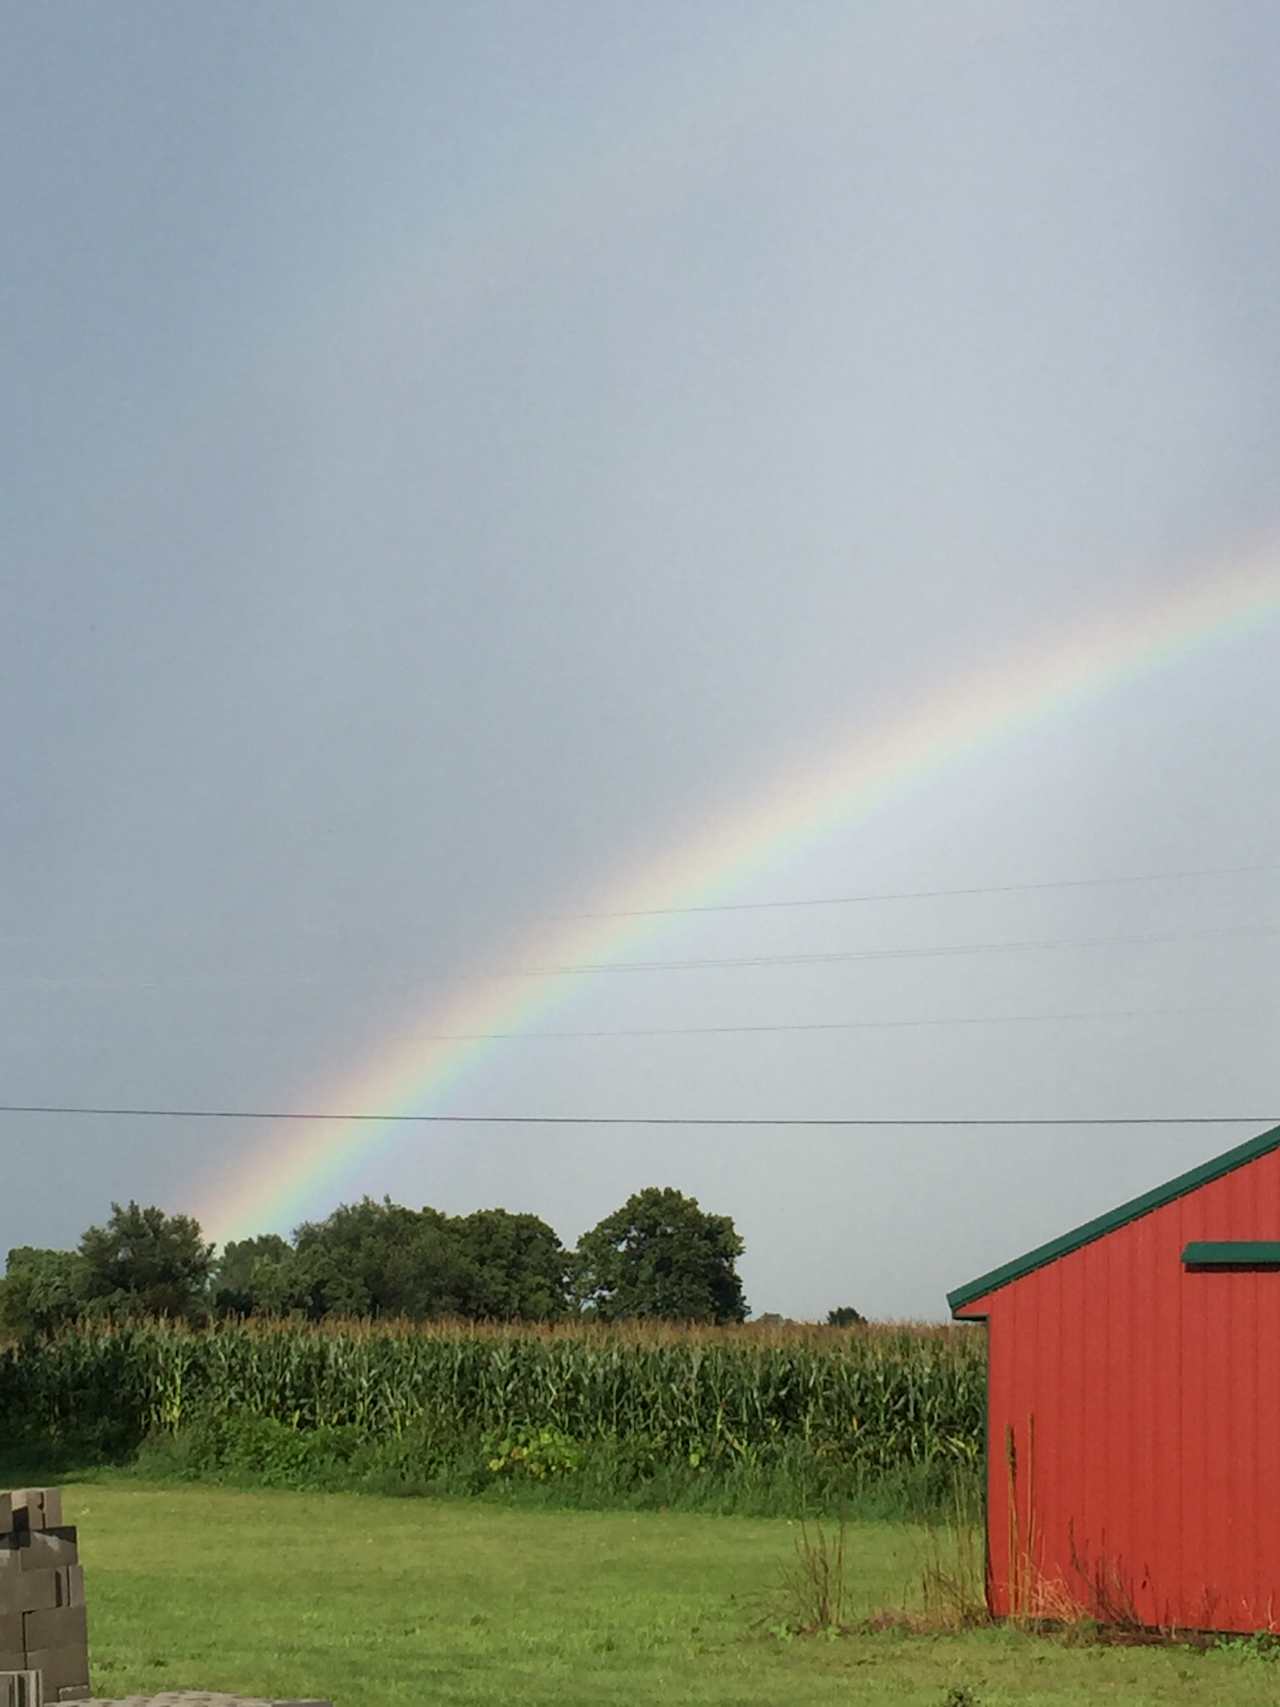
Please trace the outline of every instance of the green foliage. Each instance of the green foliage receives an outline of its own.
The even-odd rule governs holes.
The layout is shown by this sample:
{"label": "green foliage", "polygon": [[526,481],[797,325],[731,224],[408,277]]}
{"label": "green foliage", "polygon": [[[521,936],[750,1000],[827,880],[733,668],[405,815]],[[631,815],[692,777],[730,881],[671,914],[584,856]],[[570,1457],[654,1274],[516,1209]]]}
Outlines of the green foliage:
{"label": "green foliage", "polygon": [[582,1446],[560,1431],[554,1428],[521,1426],[502,1434],[490,1433],[484,1437],[483,1447],[487,1469],[496,1475],[531,1477],[536,1482],[575,1473],[583,1466],[584,1454]]}
{"label": "green foliage", "polygon": [[52,1333],[84,1312],[87,1296],[87,1274],[83,1258],[78,1252],[19,1247],[8,1252],[5,1277],[0,1282],[0,1332],[17,1337]]}
{"label": "green foliage", "polygon": [[522,1441],[521,1430],[545,1431],[584,1448],[580,1470],[555,1479],[580,1484],[583,1499],[699,1502],[708,1509],[817,1510],[880,1488],[886,1511],[929,1506],[944,1497],[955,1470],[974,1470],[981,1457],[985,1342],[961,1329],[809,1330],[782,1337],[745,1327],[684,1330],[657,1326],[508,1328],[442,1324],[314,1324],[230,1319],[199,1332],[172,1321],[92,1324],[0,1352],[0,1436],[35,1435],[57,1443],[81,1438],[87,1417],[104,1430],[98,1443],[136,1444],[148,1435],[178,1437],[216,1410],[268,1421],[300,1434],[347,1428],[397,1454],[372,1466],[415,1487],[446,1472],[464,1492],[483,1463],[481,1436]]}
{"label": "green foliage", "polygon": [[1280,1632],[1261,1630],[1246,1636],[1221,1637],[1215,1645],[1219,1650],[1242,1662],[1250,1664],[1274,1664],[1280,1661]]}
{"label": "green foliage", "polygon": [[380,1204],[367,1196],[356,1204],[339,1206],[324,1222],[302,1224],[295,1233],[298,1289],[309,1315],[402,1316],[416,1319],[461,1312],[467,1296],[466,1266],[446,1216],[430,1207],[416,1212],[385,1199]]}
{"label": "green foliage", "polygon": [[450,1224],[457,1239],[466,1274],[463,1313],[472,1319],[498,1321],[547,1321],[562,1318],[567,1311],[570,1258],[553,1229],[535,1214],[516,1214],[497,1207],[454,1219]]}
{"label": "green foliage", "polygon": [[281,1309],[301,1307],[295,1300],[292,1269],[294,1253],[288,1242],[278,1234],[272,1233],[226,1244],[216,1264],[214,1302],[215,1309],[222,1314],[280,1313]]}
{"label": "green foliage", "polygon": [[214,1247],[203,1242],[200,1226],[191,1216],[168,1215],[156,1206],[142,1207],[132,1200],[125,1209],[113,1202],[111,1217],[104,1227],[91,1226],[83,1235],[79,1247],[84,1266],[87,1307],[91,1312],[105,1314],[136,1314],[195,1319],[205,1314]]}
{"label": "green foliage", "polygon": [[827,1325],[840,1328],[844,1328],[865,1325],[866,1319],[858,1310],[851,1306],[842,1306],[829,1311],[827,1315]]}
{"label": "green foliage", "polygon": [[579,1241],[575,1278],[578,1301],[603,1321],[643,1318],[690,1322],[744,1322],[747,1309],[735,1264],[744,1247],[731,1219],[702,1212],[696,1200],[670,1188],[650,1187],[632,1196],[623,1207],[604,1219]]}
{"label": "green foliage", "polygon": [[566,1311],[568,1257],[553,1230],[537,1216],[492,1209],[453,1219],[428,1206],[416,1212],[384,1200],[380,1205],[367,1197],[357,1204],[341,1206],[323,1222],[305,1224],[296,1231],[294,1251],[274,1254],[272,1268],[255,1265],[252,1276],[256,1307],[260,1310],[300,1309],[314,1319],[330,1315],[425,1318],[445,1315],[494,1320],[549,1320]]}

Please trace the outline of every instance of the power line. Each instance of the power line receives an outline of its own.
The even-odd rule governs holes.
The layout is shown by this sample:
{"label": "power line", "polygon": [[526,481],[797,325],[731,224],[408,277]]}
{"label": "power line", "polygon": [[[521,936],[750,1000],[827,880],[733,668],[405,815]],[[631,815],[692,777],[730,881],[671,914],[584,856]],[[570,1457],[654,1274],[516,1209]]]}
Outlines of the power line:
{"label": "power line", "polygon": [[529,977],[659,971],[680,971],[716,968],[746,968],[791,965],[812,965],[888,959],[933,958],[995,953],[1155,944],[1234,936],[1275,934],[1280,926],[1267,924],[1203,928],[1188,932],[1146,933],[1105,937],[1021,939],[965,944],[731,957],[708,957],[695,959],[615,962],[596,962],[516,968],[475,974],[481,978]]}
{"label": "power line", "polygon": [[1251,865],[1203,868],[1141,874],[904,891],[884,891],[779,900],[594,911],[556,915],[555,919],[595,919],[663,916],[784,909],[988,895],[1143,884],[1280,871],[1280,862]]}
{"label": "power line", "polygon": [[[447,981],[496,981],[515,978],[658,972],[679,972],[709,969],[747,969],[799,965],[818,965],[903,959],[964,957],[985,954],[1151,945],[1230,937],[1271,935],[1280,930],[1280,925],[1263,923],[1175,932],[1137,933],[1103,937],[1016,939],[973,943],[781,954],[642,961],[590,962],[481,970],[456,976],[426,973],[415,977],[378,981],[378,988],[413,988],[420,984]],[[242,987],[274,983],[310,989],[334,981],[300,978],[259,978],[195,981],[116,978],[105,980],[42,977],[0,978],[0,983],[19,988],[86,988],[93,989]]]}
{"label": "power line", "polygon": [[[942,898],[955,898],[1134,885],[1279,872],[1280,861],[1232,866],[1195,868],[1134,874],[894,891],[880,891],[747,902],[712,903],[681,906],[583,911],[543,915],[544,923],[794,909]],[[2,942],[28,942],[38,940],[33,932],[0,935]],[[307,931],[312,935],[328,935],[322,931]]]}
{"label": "power line", "polygon": [[544,1031],[515,1031],[435,1034],[420,1033],[421,1042],[531,1041],[646,1038],[771,1033],[845,1032],[869,1030],[1047,1023],[1121,1018],[1223,1015],[1273,1016],[1278,1009],[1252,1005],[1244,1007],[1201,1007],[1082,1010],[1043,1014],[949,1016],[842,1022],[810,1022]]}
{"label": "power line", "polygon": [[519,1125],[523,1126],[804,1128],[903,1127],[957,1128],[1000,1127],[1099,1127],[1245,1125],[1280,1125],[1277,1115],[1102,1117],[960,1118],[868,1118],[581,1116],[482,1114],[407,1114],[271,1111],[198,1108],[112,1107],[68,1105],[0,1105],[0,1114],[78,1117],[110,1117],[314,1122]]}

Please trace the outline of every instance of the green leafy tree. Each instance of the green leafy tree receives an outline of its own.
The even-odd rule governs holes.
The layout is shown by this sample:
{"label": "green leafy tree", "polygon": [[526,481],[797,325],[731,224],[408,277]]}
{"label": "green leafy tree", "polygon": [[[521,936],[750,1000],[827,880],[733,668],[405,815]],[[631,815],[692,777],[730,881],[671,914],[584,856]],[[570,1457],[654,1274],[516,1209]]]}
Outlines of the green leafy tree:
{"label": "green leafy tree", "polygon": [[568,1307],[568,1288],[571,1259],[554,1230],[536,1215],[497,1208],[475,1212],[451,1222],[466,1275],[462,1312],[475,1319],[543,1321],[563,1317]]}
{"label": "green leafy tree", "polygon": [[827,1325],[843,1328],[864,1325],[867,1319],[857,1310],[849,1305],[829,1310],[827,1317]]}
{"label": "green leafy tree", "polygon": [[380,1204],[367,1196],[356,1204],[340,1206],[322,1222],[304,1223],[295,1233],[296,1276],[313,1317],[331,1314],[424,1317],[461,1312],[468,1289],[467,1267],[448,1216],[428,1207],[416,1212],[385,1199]]}
{"label": "green leafy tree", "polygon": [[280,1234],[270,1233],[238,1241],[229,1241],[216,1263],[215,1307],[220,1313],[240,1315],[278,1312],[295,1279],[295,1252]]}
{"label": "green leafy tree", "polygon": [[575,1266],[575,1287],[579,1304],[605,1321],[636,1317],[721,1323],[742,1322],[748,1311],[735,1265],[744,1248],[731,1219],[703,1212],[696,1201],[671,1188],[650,1187],[638,1193],[579,1240]]}
{"label": "green leafy tree", "polygon": [[0,1332],[19,1337],[50,1334],[85,1311],[87,1299],[85,1263],[79,1252],[18,1246],[8,1253],[5,1276],[0,1282]]}
{"label": "green leafy tree", "polygon": [[193,1318],[206,1314],[214,1246],[204,1242],[198,1222],[185,1215],[168,1215],[156,1206],[141,1207],[132,1200],[125,1209],[113,1202],[111,1217],[105,1226],[92,1226],[84,1233],[79,1246],[86,1273],[86,1296],[90,1310],[110,1314],[143,1314]]}

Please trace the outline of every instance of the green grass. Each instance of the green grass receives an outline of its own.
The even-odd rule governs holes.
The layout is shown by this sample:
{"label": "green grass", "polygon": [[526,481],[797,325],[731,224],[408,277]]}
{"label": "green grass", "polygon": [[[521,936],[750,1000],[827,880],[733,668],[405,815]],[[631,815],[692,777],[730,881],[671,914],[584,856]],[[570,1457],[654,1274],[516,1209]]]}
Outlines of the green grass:
{"label": "green grass", "polygon": [[[784,1520],[500,1508],[486,1503],[148,1485],[103,1469],[65,1487],[68,1520],[78,1524],[86,1568],[95,1687],[108,1695],[196,1686],[269,1695],[318,1695],[343,1707],[520,1702],[525,1707],[717,1703],[739,1707],[796,1707],[810,1703],[941,1707],[953,1690],[984,1707],[1045,1707],[1051,1703],[1124,1703],[1126,1707],[1257,1707],[1280,1698],[1280,1667],[1247,1653],[1072,1647],[998,1628],[955,1635],[860,1634],[832,1640],[778,1637],[778,1583],[794,1560],[795,1526]],[[916,1597],[926,1538],[907,1524],[861,1523],[849,1531],[847,1573],[855,1614]]]}

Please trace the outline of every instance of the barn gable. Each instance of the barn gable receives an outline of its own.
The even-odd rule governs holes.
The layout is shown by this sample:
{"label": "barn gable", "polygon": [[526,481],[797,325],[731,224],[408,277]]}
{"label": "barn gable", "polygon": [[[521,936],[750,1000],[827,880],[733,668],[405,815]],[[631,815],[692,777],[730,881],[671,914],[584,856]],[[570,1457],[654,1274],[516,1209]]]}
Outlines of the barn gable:
{"label": "barn gable", "polygon": [[984,1320],[984,1304],[989,1295],[1128,1224],[1280,1148],[1280,1125],[1236,1146],[1222,1154],[999,1267],[948,1293],[947,1302],[954,1317],[969,1320]]}

